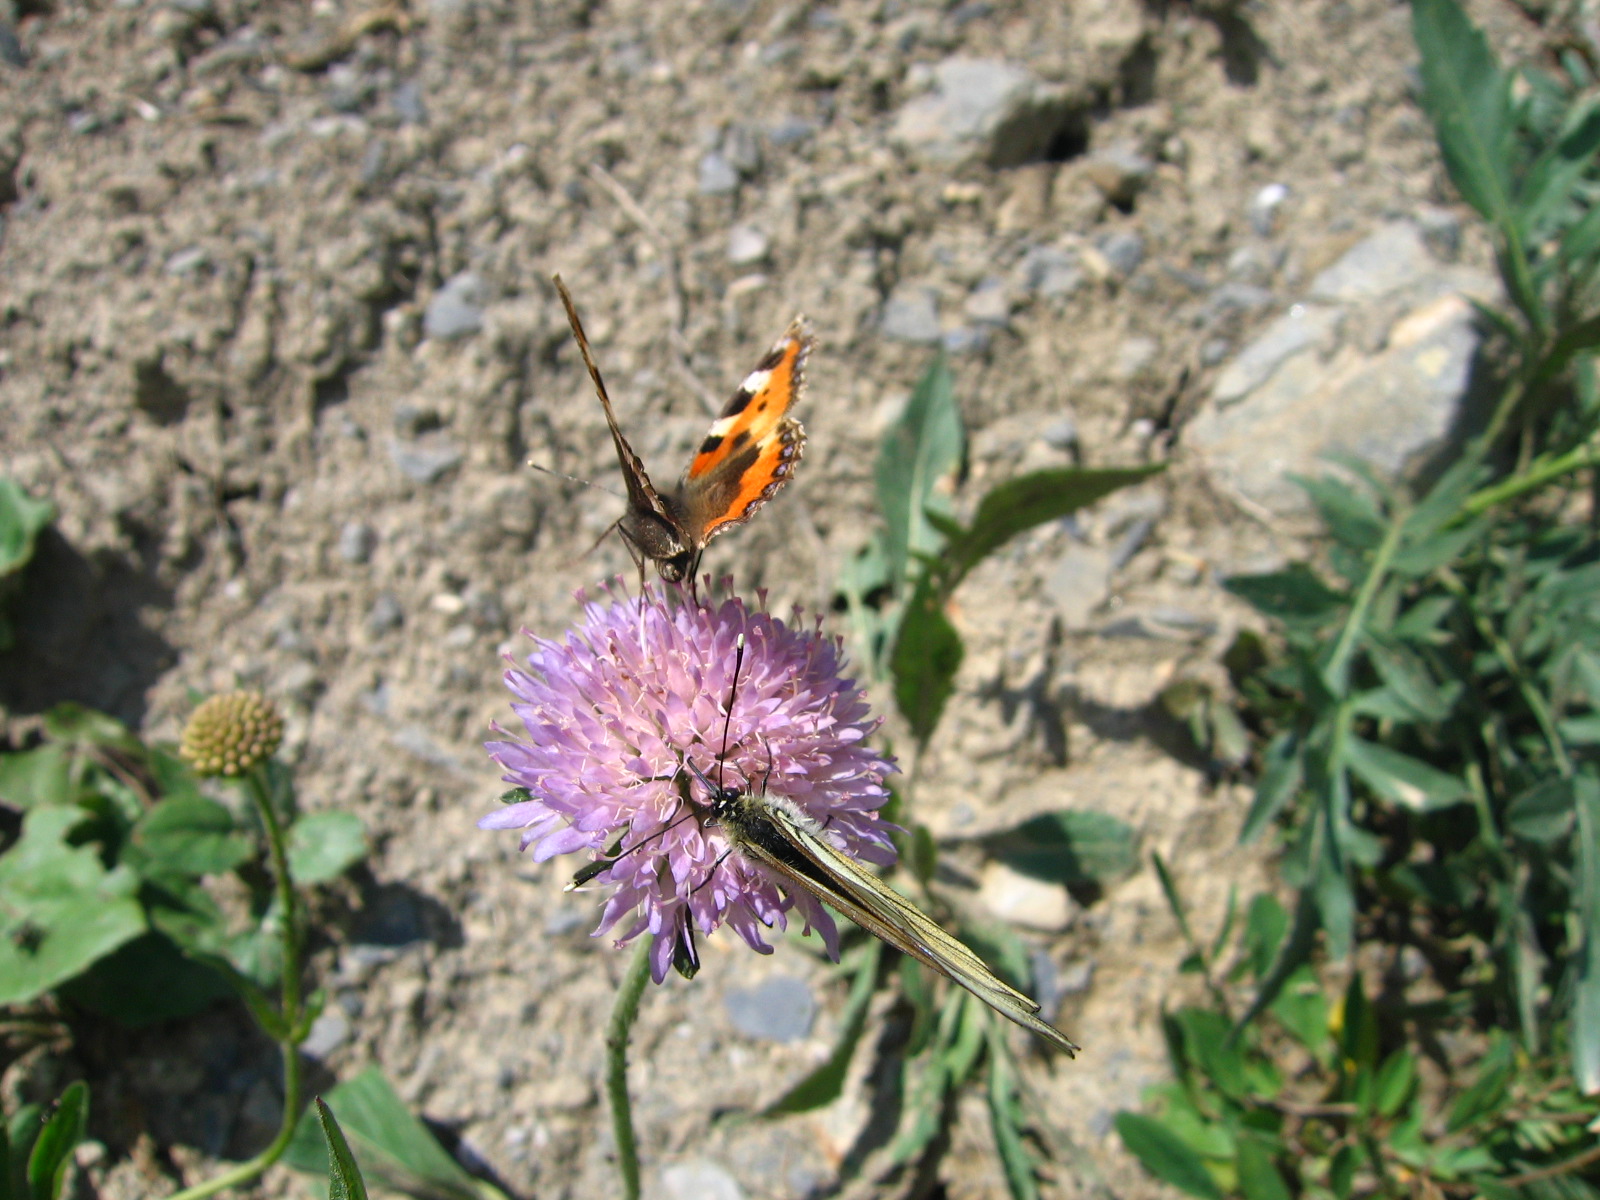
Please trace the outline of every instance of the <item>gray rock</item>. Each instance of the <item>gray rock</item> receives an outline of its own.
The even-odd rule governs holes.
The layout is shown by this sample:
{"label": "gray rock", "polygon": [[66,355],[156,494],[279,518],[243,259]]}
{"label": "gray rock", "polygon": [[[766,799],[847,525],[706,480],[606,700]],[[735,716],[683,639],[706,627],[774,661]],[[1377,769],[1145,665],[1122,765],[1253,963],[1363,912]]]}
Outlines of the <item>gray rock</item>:
{"label": "gray rock", "polygon": [[891,295],[885,304],[881,320],[882,333],[888,338],[915,343],[932,344],[940,340],[941,334],[936,295],[931,288],[903,283]]}
{"label": "gray rock", "polygon": [[461,273],[446,282],[430,301],[424,315],[423,326],[426,337],[450,341],[476,333],[483,327],[483,309],[486,293],[484,282],[477,274],[469,271]]}
{"label": "gray rock", "polygon": [[1213,388],[1213,401],[1220,406],[1235,403],[1265,382],[1285,361],[1310,351],[1327,351],[1335,343],[1344,318],[1341,310],[1325,306],[1296,305],[1271,324],[1224,369]]}
{"label": "gray rock", "polygon": [[12,26],[8,22],[0,21],[0,60],[12,67],[20,69],[28,65],[29,59],[26,51]]}
{"label": "gray rock", "polygon": [[766,258],[769,250],[769,239],[761,229],[749,224],[740,223],[733,226],[729,231],[727,255],[730,263],[737,266],[753,265],[760,262]]}
{"label": "gray rock", "polygon": [[967,319],[980,326],[1003,327],[1009,322],[1012,306],[1010,294],[1004,280],[996,276],[986,278],[968,295],[963,305],[963,311]]}
{"label": "gray rock", "polygon": [[1230,281],[1219,285],[1208,293],[1205,306],[1205,320],[1216,321],[1233,312],[1250,312],[1270,305],[1275,297],[1267,288],[1239,282]]}
{"label": "gray rock", "polygon": [[377,636],[398,628],[404,623],[404,610],[399,601],[392,593],[385,591],[377,596],[366,618],[366,625],[369,632]]}
{"label": "gray rock", "polygon": [[396,116],[403,125],[423,125],[427,123],[428,115],[420,87],[415,81],[407,80],[398,84],[391,93],[390,102]]}
{"label": "gray rock", "polygon": [[1070,451],[1079,445],[1079,431],[1075,419],[1070,415],[1064,415],[1054,419],[1042,429],[1041,436],[1048,445],[1057,450]]}
{"label": "gray rock", "polygon": [[991,330],[986,327],[958,326],[943,333],[940,340],[946,351],[953,355],[981,353],[987,350],[992,338]]}
{"label": "gray rock", "polygon": [[1088,629],[1092,613],[1105,599],[1109,591],[1112,568],[1111,554],[1105,548],[1074,543],[1069,546],[1045,578],[1045,589],[1068,629]]}
{"label": "gray rock", "polygon": [[816,126],[811,122],[792,116],[779,119],[768,126],[766,130],[768,144],[776,148],[785,148],[799,144],[811,138],[816,132]]}
{"label": "gray rock", "polygon": [[411,442],[396,440],[391,441],[391,459],[396,468],[407,478],[419,484],[432,484],[456,468],[463,459],[463,451],[443,439]]}
{"label": "gray rock", "polygon": [[192,246],[176,252],[167,259],[163,269],[168,275],[177,276],[194,273],[209,264],[209,253],[201,246]]}
{"label": "gray rock", "polygon": [[1213,480],[1250,503],[1282,515],[1302,515],[1309,510],[1304,494],[1285,477],[1289,474],[1325,474],[1328,454],[1350,454],[1373,465],[1380,473],[1399,474],[1423,464],[1444,450],[1461,413],[1480,336],[1471,304],[1461,296],[1447,296],[1409,314],[1392,328],[1386,350],[1369,357],[1348,346],[1329,364],[1310,354],[1298,354],[1281,363],[1268,380],[1232,406],[1208,406],[1184,430],[1184,443],[1200,456]]}
{"label": "gray rock", "polygon": [[1085,282],[1085,274],[1075,253],[1058,247],[1040,246],[1029,251],[1021,261],[1020,274],[1028,291],[1048,299],[1063,297],[1075,292]]}
{"label": "gray rock", "polygon": [[809,1034],[816,1010],[816,1002],[805,980],[786,976],[772,976],[752,989],[729,989],[724,1002],[730,1022],[739,1032],[752,1039],[786,1043],[801,1040]]}
{"label": "gray rock", "polygon": [[345,561],[355,564],[360,564],[368,561],[378,542],[378,536],[371,526],[359,521],[352,521],[345,524],[341,529],[338,541],[338,553]]}
{"label": "gray rock", "polygon": [[1143,336],[1130,336],[1119,345],[1112,369],[1114,377],[1123,380],[1131,380],[1155,361],[1159,351],[1159,344],[1154,338]]}
{"label": "gray rock", "polygon": [[1154,163],[1130,143],[1119,143],[1084,159],[1080,169],[1110,203],[1126,210],[1136,197],[1154,170]]}
{"label": "gray rock", "polygon": [[951,164],[978,158],[992,167],[1003,168],[1041,159],[1075,114],[1077,107],[1065,91],[1040,84],[1026,69],[1001,60],[954,57],[933,67],[934,90],[909,101],[898,113],[891,137],[909,152],[932,163]]}
{"label": "gray rock", "polygon": [[701,194],[710,195],[724,195],[733,193],[739,187],[739,173],[722,153],[715,151],[711,151],[702,156],[699,162],[697,187]]}
{"label": "gray rock", "polygon": [[740,123],[729,125],[722,139],[721,151],[728,163],[741,177],[750,178],[758,173],[762,164],[760,134],[754,127]]}
{"label": "gray rock", "polygon": [[1125,277],[1132,274],[1144,260],[1145,244],[1142,236],[1130,231],[1119,231],[1106,235],[1098,241],[1097,248],[1114,271],[1120,276]]}
{"label": "gray rock", "polygon": [[661,1182],[664,1193],[672,1200],[745,1200],[745,1193],[730,1172],[719,1164],[707,1159],[695,1159],[662,1167]]}
{"label": "gray rock", "polygon": [[1383,227],[1346,252],[1340,259],[1316,276],[1310,287],[1310,297],[1320,300],[1345,302],[1388,295],[1412,284],[1418,276],[1433,271],[1434,265],[1417,226],[1409,222],[1393,222]]}
{"label": "gray rock", "polygon": [[321,1061],[348,1040],[353,1028],[348,1017],[340,1007],[334,1005],[324,1009],[313,1024],[306,1039],[301,1045],[301,1052],[314,1060]]}

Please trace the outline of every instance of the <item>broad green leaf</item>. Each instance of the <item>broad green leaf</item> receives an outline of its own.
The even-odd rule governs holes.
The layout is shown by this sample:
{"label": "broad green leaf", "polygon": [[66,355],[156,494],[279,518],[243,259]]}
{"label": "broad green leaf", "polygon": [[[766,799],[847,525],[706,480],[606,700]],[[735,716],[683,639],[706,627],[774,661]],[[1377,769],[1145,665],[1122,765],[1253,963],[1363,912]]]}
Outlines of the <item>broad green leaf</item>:
{"label": "broad green leaf", "polygon": [[75,807],[42,806],[26,813],[21,838],[0,857],[0,1004],[24,1002],[66,981],[144,930],[146,918],[136,898],[139,878],[124,865],[107,872],[93,846],[72,846],[67,839],[84,820],[84,811]]}
{"label": "broad green leaf", "polygon": [[953,378],[941,353],[930,363],[899,421],[887,432],[881,445],[875,471],[878,506],[884,525],[884,554],[891,590],[898,594],[906,580],[913,554],[934,554],[943,540],[926,518],[927,510],[948,510],[949,498],[938,487],[958,471],[964,456],[965,437],[955,400]]}
{"label": "broad green leaf", "polygon": [[85,1134],[89,1101],[88,1087],[83,1081],[78,1081],[69,1085],[63,1092],[33,1146],[27,1164],[27,1181],[33,1200],[58,1200],[74,1150]]}
{"label": "broad green leaf", "polygon": [[924,576],[904,613],[890,662],[897,708],[908,722],[919,744],[927,745],[955,688],[955,678],[965,653],[961,637],[946,614],[928,579]]}
{"label": "broad green leaf", "polygon": [[768,1117],[805,1112],[827,1107],[842,1095],[852,1060],[864,1030],[870,1004],[876,988],[878,970],[881,959],[881,942],[870,938],[862,948],[840,1026],[840,1032],[828,1059],[763,1110],[760,1115]]}
{"label": "broad green leaf", "polygon": [[290,827],[288,838],[288,861],[290,876],[299,885],[321,884],[337,878],[366,855],[367,849],[363,822],[355,814],[343,811],[324,811],[303,816]]}
{"label": "broad green leaf", "polygon": [[1069,886],[1109,882],[1127,875],[1137,867],[1137,835],[1130,825],[1107,813],[1079,809],[1042,814],[1012,829],[983,838],[986,851],[1019,872],[1040,879]]}
{"label": "broad green leaf", "polygon": [[47,743],[31,749],[0,755],[0,801],[13,808],[28,809],[43,805],[70,805],[76,801],[79,790],[74,782],[72,756],[69,748],[57,743]]}
{"label": "broad green leaf", "polygon": [[1240,1137],[1236,1158],[1239,1188],[1246,1200],[1292,1200],[1291,1193],[1270,1154],[1252,1137]]}
{"label": "broad green leaf", "polygon": [[[488,1186],[470,1175],[441,1146],[424,1124],[409,1111],[378,1068],[369,1068],[324,1094],[323,1099],[336,1116],[364,1178],[411,1196],[455,1200],[483,1200]],[[297,1169],[318,1175],[329,1174],[328,1149],[315,1114],[309,1109],[302,1115],[283,1161]]]}
{"label": "broad green leaf", "polygon": [[1234,576],[1224,581],[1225,588],[1246,601],[1265,615],[1288,624],[1321,625],[1333,620],[1348,603],[1344,594],[1329,587],[1307,566],[1297,563],[1279,571],[1254,575]]}
{"label": "broad green leaf", "polygon": [[1544,844],[1553,843],[1569,835],[1576,811],[1574,791],[1571,781],[1558,776],[1552,776],[1523,791],[1508,804],[1505,814],[1505,826],[1508,833],[1521,840]]}
{"label": "broad green leaf", "polygon": [[1464,199],[1495,227],[1508,227],[1516,220],[1510,195],[1513,139],[1510,98],[1511,77],[1502,70],[1482,33],[1474,27],[1454,0],[1412,0],[1413,34],[1421,54],[1422,104],[1434,123],[1442,156],[1452,179]]}
{"label": "broad green leaf", "polygon": [[51,740],[81,747],[105,746],[125,751],[142,761],[146,754],[144,744],[119,721],[109,715],[73,702],[67,702],[55,706],[44,715],[43,726],[47,737]]}
{"label": "broad green leaf", "polygon": [[171,872],[182,875],[197,876],[227,872],[253,856],[255,849],[253,838],[238,829],[230,810],[205,796],[166,798],[147,811],[134,826],[131,839],[145,859],[132,864],[145,873]]}
{"label": "broad green leaf", "polygon": [[1459,684],[1437,685],[1420,657],[1405,647],[1394,645],[1375,637],[1364,639],[1367,657],[1393,695],[1407,710],[1409,721],[1441,721],[1449,714],[1461,691]]}
{"label": "broad green leaf", "polygon": [[55,515],[51,502],[33,499],[9,478],[0,477],[0,577],[8,575],[24,566],[32,557],[37,536]]}
{"label": "broad green leaf", "polygon": [[1173,1015],[1183,1035],[1185,1056],[1202,1070],[1210,1083],[1229,1099],[1242,1104],[1250,1099],[1241,1041],[1230,1036],[1229,1020],[1223,1013],[1207,1009],[1186,1008]]}
{"label": "broad green leaf", "polygon": [[366,1200],[367,1195],[363,1179],[353,1154],[331,1110],[319,1096],[314,1105],[316,1116],[323,1134],[329,1161],[329,1200]]}
{"label": "broad green leaf", "polygon": [[942,554],[941,574],[946,591],[952,590],[970,570],[1013,537],[1032,528],[1077,512],[1120,489],[1142,481],[1165,469],[1162,464],[1139,467],[1103,469],[1061,468],[1039,471],[1003,482],[984,495],[970,527],[952,534]]}
{"label": "broad green leaf", "polygon": [[1576,266],[1600,250],[1600,204],[1592,207],[1563,234],[1558,252],[1560,260],[1568,266]]}
{"label": "broad green leaf", "polygon": [[1198,1155],[1158,1120],[1137,1113],[1121,1112],[1115,1117],[1115,1127],[1125,1146],[1155,1177],[1201,1200],[1224,1200],[1224,1194]]}
{"label": "broad green leaf", "polygon": [[185,955],[168,936],[151,931],[128,940],[60,986],[61,993],[79,1007],[133,1028],[194,1015],[231,994],[227,979],[210,966]]}
{"label": "broad green leaf", "polygon": [[1287,977],[1269,1009],[1295,1039],[1318,1059],[1327,1062],[1332,1048],[1330,1026],[1331,1005],[1314,971],[1308,966],[1300,966]]}
{"label": "broad green leaf", "polygon": [[1346,759],[1352,772],[1362,779],[1378,796],[1418,812],[1466,801],[1470,794],[1465,782],[1418,759],[1394,750],[1382,744],[1351,736],[1346,741]]}
{"label": "broad green leaf", "polygon": [[1264,893],[1256,896],[1249,905],[1243,932],[1244,948],[1250,961],[1252,970],[1257,979],[1264,977],[1280,951],[1289,926],[1289,917],[1279,902],[1272,896]]}
{"label": "broad green leaf", "polygon": [[1600,712],[1591,712],[1582,715],[1564,718],[1557,722],[1557,728],[1564,740],[1576,746],[1587,746],[1600,745]]}

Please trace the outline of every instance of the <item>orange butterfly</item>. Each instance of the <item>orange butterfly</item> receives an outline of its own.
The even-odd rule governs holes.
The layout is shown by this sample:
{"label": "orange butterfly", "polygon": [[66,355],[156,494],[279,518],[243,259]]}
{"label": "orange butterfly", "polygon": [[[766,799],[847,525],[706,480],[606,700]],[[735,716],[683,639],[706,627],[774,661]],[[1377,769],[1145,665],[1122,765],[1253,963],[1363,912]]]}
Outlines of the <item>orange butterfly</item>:
{"label": "orange butterfly", "polygon": [[749,520],[791,477],[802,456],[806,436],[800,422],[787,414],[803,392],[805,363],[816,341],[803,317],[797,317],[786,332],[741,384],[713,423],[676,488],[663,494],[655,488],[636,454],[623,436],[573,303],[559,275],[553,279],[607,419],[627,486],[628,511],[615,524],[642,573],[645,559],[654,562],[661,576],[670,583],[694,577],[702,552],[712,538]]}

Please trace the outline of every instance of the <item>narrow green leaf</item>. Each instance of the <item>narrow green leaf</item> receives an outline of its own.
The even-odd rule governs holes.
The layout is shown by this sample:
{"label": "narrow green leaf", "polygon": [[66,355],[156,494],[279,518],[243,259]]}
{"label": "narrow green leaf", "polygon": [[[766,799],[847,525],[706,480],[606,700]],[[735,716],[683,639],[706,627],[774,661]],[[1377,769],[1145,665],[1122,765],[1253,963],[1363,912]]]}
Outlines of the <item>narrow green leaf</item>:
{"label": "narrow green leaf", "polygon": [[1362,551],[1371,550],[1383,540],[1389,521],[1370,493],[1357,489],[1344,479],[1330,475],[1313,477],[1291,474],[1288,479],[1304,491],[1312,501],[1331,535],[1346,546]]}
{"label": "narrow green leaf", "polygon": [[1578,951],[1573,1000],[1572,1063],[1574,1078],[1580,1090],[1590,1097],[1600,1091],[1600,784],[1591,774],[1578,775],[1575,788],[1578,823],[1577,883],[1573,915],[1576,927],[1584,932]]}
{"label": "narrow green leaf", "polygon": [[[423,1123],[411,1113],[378,1068],[369,1068],[324,1094],[324,1099],[335,1114],[365,1178],[412,1196],[438,1197],[442,1200],[483,1200],[482,1185],[464,1170],[442,1147]],[[304,1111],[283,1161],[297,1169],[317,1175],[328,1175],[330,1167],[326,1143],[313,1110]]]}
{"label": "narrow green leaf", "polygon": [[941,353],[930,363],[899,420],[888,430],[881,445],[875,473],[879,511],[884,521],[884,555],[891,590],[897,594],[903,589],[913,555],[935,553],[943,540],[927,519],[927,510],[948,510],[949,496],[938,491],[939,486],[958,470],[964,456],[965,437],[954,395],[954,380]]}
{"label": "narrow green leaf", "polygon": [[1256,1140],[1250,1137],[1241,1137],[1238,1144],[1236,1163],[1239,1179],[1239,1188],[1246,1200],[1291,1200],[1291,1193],[1272,1158]]}
{"label": "narrow green leaf", "polygon": [[317,1119],[324,1137],[329,1163],[329,1200],[367,1200],[365,1185],[354,1156],[332,1111],[321,1097],[317,1097],[314,1106]]}
{"label": "narrow green leaf", "polygon": [[367,850],[363,822],[354,813],[331,810],[309,814],[294,822],[289,831],[287,854],[290,874],[294,881],[303,886],[332,881],[366,856]]}
{"label": "narrow green leaf", "polygon": [[1320,1061],[1327,1062],[1331,1056],[1332,1043],[1330,1027],[1331,1005],[1315,973],[1309,966],[1301,965],[1289,974],[1270,1006],[1270,1011],[1293,1037]]}
{"label": "narrow green leaf", "polygon": [[1507,806],[1504,819],[1507,832],[1522,840],[1542,844],[1551,844],[1569,836],[1576,811],[1576,803],[1572,781],[1553,775],[1518,794]]}
{"label": "narrow green leaf", "polygon": [[83,1137],[87,1126],[89,1095],[87,1084],[79,1080],[69,1085],[63,1092],[33,1146],[28,1158],[27,1181],[33,1200],[58,1200],[74,1150]]}
{"label": "narrow green leaf", "polygon": [[1122,1112],[1115,1117],[1114,1125],[1125,1146],[1153,1176],[1201,1200],[1224,1200],[1224,1194],[1198,1155],[1159,1121],[1141,1114]]}
{"label": "narrow green leaf", "polygon": [[851,1062],[864,1030],[871,1000],[875,990],[881,954],[881,942],[869,938],[855,967],[851,988],[840,1027],[840,1032],[828,1059],[763,1110],[761,1116],[772,1117],[816,1110],[832,1104],[843,1092]]}
{"label": "narrow green leaf", "polygon": [[1491,1117],[1505,1098],[1514,1075],[1515,1042],[1501,1030],[1490,1030],[1491,1040],[1490,1047],[1478,1064],[1476,1075],[1456,1093],[1448,1114],[1446,1128],[1449,1133],[1476,1127]]}
{"label": "narrow green leaf", "polygon": [[988,1055],[989,1069],[987,1096],[991,1127],[1012,1200],[1037,1200],[1039,1194],[1035,1163],[1021,1134],[1026,1120],[1016,1100],[1016,1084],[1009,1052],[999,1031],[995,1030],[991,1036]]}
{"label": "narrow green leaf", "polygon": [[1032,877],[1069,886],[1109,882],[1127,875],[1137,867],[1137,834],[1127,823],[1107,813],[1084,810],[1069,810],[1042,814],[1015,828],[985,837],[982,842],[989,853],[1017,871]]}
{"label": "narrow green leaf", "polygon": [[1329,587],[1306,565],[1297,563],[1278,571],[1254,575],[1234,576],[1224,581],[1224,587],[1250,604],[1265,615],[1289,624],[1323,625],[1339,615],[1347,603],[1346,595]]}
{"label": "narrow green leaf", "polygon": [[1299,790],[1304,778],[1302,758],[1303,747],[1297,735],[1290,730],[1275,736],[1264,753],[1263,769],[1250,808],[1239,835],[1240,844],[1249,844],[1274,820]]}
{"label": "narrow green leaf", "polygon": [[1600,204],[1591,208],[1563,234],[1558,254],[1561,262],[1571,268],[1577,266],[1600,250]]}
{"label": "narrow green leaf", "polygon": [[1558,140],[1547,147],[1529,167],[1522,179],[1519,200],[1523,210],[1524,226],[1532,243],[1540,240],[1545,224],[1560,217],[1564,209],[1575,202],[1586,211],[1590,206],[1574,194],[1578,184],[1594,171],[1596,151],[1600,148],[1600,108],[1591,104],[1586,112],[1580,113]]}
{"label": "narrow green leaf", "polygon": [[1188,921],[1186,909],[1177,890],[1176,884],[1160,852],[1152,852],[1152,862],[1165,898],[1184,939],[1192,945],[1195,941]]}
{"label": "narrow green leaf", "polygon": [[1466,801],[1471,795],[1465,782],[1422,761],[1378,743],[1352,736],[1347,739],[1345,750],[1350,769],[1368,785],[1376,795],[1415,811],[1425,811]]}
{"label": "narrow green leaf", "polygon": [[1446,168],[1464,200],[1495,226],[1507,228],[1514,220],[1510,192],[1512,140],[1510,77],[1504,73],[1481,32],[1473,26],[1454,0],[1412,0],[1413,33],[1421,54],[1422,105],[1432,118]]}
{"label": "narrow green leaf", "polygon": [[1385,1118],[1392,1118],[1411,1100],[1417,1081],[1415,1061],[1408,1048],[1402,1047],[1388,1056],[1378,1074],[1375,1087],[1374,1106],[1378,1114]]}
{"label": "narrow green leaf", "polygon": [[1038,471],[1000,483],[984,496],[969,528],[953,534],[943,552],[940,572],[947,594],[975,566],[1015,536],[1037,526],[1070,515],[1123,488],[1142,481],[1163,470],[1164,465],[1108,469],[1060,468]]}
{"label": "narrow green leaf", "polygon": [[919,744],[927,745],[955,688],[955,678],[965,653],[961,637],[947,616],[925,575],[903,616],[890,663],[897,707],[909,724]]}

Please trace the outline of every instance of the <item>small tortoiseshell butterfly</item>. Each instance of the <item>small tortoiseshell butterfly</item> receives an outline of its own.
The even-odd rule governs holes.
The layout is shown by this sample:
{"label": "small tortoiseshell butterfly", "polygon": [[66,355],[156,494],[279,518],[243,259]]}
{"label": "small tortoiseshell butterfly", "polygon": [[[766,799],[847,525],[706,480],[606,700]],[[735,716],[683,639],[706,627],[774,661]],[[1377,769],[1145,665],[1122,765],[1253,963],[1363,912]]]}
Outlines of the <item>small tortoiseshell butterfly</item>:
{"label": "small tortoiseshell butterfly", "polygon": [[570,295],[558,274],[553,279],[606,417],[626,483],[628,507],[616,526],[642,572],[645,559],[654,562],[661,576],[670,583],[694,577],[703,550],[712,538],[748,521],[790,479],[802,456],[806,436],[800,422],[787,414],[803,392],[805,363],[816,341],[803,317],[799,317],[741,384],[712,425],[676,488],[663,493],[654,487],[641,462],[621,432]]}

